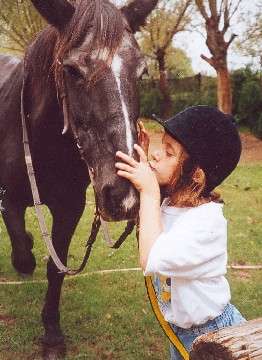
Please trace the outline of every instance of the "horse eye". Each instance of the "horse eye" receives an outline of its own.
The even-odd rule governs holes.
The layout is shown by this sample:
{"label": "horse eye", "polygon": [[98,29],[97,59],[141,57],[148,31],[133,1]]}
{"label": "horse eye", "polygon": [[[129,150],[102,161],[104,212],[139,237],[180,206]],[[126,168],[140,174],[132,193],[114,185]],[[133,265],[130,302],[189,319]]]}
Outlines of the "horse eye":
{"label": "horse eye", "polygon": [[64,71],[68,73],[70,76],[75,78],[76,79],[80,78],[81,76],[81,74],[79,70],[76,66],[72,65],[68,65],[70,64],[64,66]]}

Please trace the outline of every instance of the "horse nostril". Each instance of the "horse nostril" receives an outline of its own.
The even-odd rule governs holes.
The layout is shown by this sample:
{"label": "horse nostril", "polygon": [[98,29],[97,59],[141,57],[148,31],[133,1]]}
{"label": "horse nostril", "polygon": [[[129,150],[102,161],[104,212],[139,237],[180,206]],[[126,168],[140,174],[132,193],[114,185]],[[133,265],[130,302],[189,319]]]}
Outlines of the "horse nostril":
{"label": "horse nostril", "polygon": [[113,210],[114,212],[117,211],[120,205],[120,201],[118,192],[116,187],[113,186],[109,184],[110,185],[106,185],[103,190],[105,200],[107,207]]}
{"label": "horse nostril", "polygon": [[112,221],[118,221],[126,219],[133,219],[137,214],[139,206],[138,198],[136,193],[133,187],[123,187],[123,183],[111,183],[104,186],[101,191],[100,201],[100,205],[101,215],[108,218]]}

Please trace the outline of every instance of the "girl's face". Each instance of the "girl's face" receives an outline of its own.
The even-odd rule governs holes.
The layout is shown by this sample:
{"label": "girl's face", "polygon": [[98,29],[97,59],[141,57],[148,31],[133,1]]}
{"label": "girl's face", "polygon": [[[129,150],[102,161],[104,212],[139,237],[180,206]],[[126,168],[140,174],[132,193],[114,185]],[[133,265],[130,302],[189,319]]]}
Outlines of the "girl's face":
{"label": "girl's face", "polygon": [[149,163],[151,168],[154,172],[157,178],[159,185],[162,186],[170,185],[174,178],[174,173],[178,166],[183,166],[179,162],[180,157],[182,152],[185,151],[182,145],[179,143],[166,133],[164,133],[162,140],[162,144],[160,148],[152,153],[152,159]]}

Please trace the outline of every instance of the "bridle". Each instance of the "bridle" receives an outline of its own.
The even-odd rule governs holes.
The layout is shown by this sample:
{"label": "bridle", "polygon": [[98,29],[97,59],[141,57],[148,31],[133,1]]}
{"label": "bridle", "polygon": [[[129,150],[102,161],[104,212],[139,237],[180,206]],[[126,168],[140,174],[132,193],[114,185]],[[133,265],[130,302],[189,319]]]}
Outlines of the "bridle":
{"label": "bridle", "polygon": [[51,258],[59,270],[59,273],[71,275],[77,274],[83,270],[87,262],[91,252],[92,247],[95,241],[101,225],[103,229],[106,241],[109,247],[116,249],[118,249],[127,237],[127,236],[131,234],[136,224],[136,220],[128,221],[124,231],[117,241],[113,243],[110,237],[107,225],[100,215],[97,203],[96,194],[94,186],[94,178],[92,169],[88,164],[86,160],[83,156],[84,150],[80,141],[77,130],[74,124],[70,119],[69,110],[67,100],[66,91],[63,79],[62,66],[62,62],[58,60],[56,65],[61,67],[59,72],[60,76],[59,81],[56,81],[57,92],[58,96],[62,103],[64,122],[64,126],[62,134],[65,134],[70,127],[72,131],[74,139],[77,145],[81,157],[86,163],[92,185],[93,185],[96,202],[96,209],[89,237],[85,247],[87,248],[81,264],[78,269],[70,269],[63,264],[59,258],[55,250],[50,236],[48,232],[46,223],[43,215],[39,193],[35,177],[29,143],[26,122],[25,108],[24,104],[25,96],[26,82],[28,78],[28,72],[26,66],[27,52],[24,56],[24,71],[22,88],[21,93],[21,112],[24,152],[26,165],[35,208],[41,231]]}
{"label": "bridle", "polygon": [[[135,221],[129,221],[123,233],[117,241],[113,244],[109,234],[106,222],[101,218],[96,200],[96,210],[89,237],[86,246],[86,251],[81,264],[78,269],[71,269],[66,267],[61,261],[57,255],[52,243],[51,239],[48,233],[41,207],[41,203],[34,173],[26,126],[26,119],[24,105],[24,98],[27,75],[25,55],[24,60],[24,74],[21,95],[21,115],[22,121],[23,139],[25,158],[31,188],[35,207],[41,231],[52,259],[61,274],[75,275],[83,270],[88,260],[94,243],[101,225],[103,229],[105,237],[109,247],[116,249],[119,248],[128,235],[133,231],[135,225],[137,225],[137,238],[138,236],[138,226]],[[187,351],[184,347],[180,340],[174,332],[170,325],[164,318],[158,306],[156,293],[150,276],[145,276],[145,282],[149,298],[154,312],[165,334],[177,349],[182,357],[186,360],[189,359]],[[76,128],[70,118],[69,114],[65,86],[64,88],[63,77],[60,82],[61,86],[57,87],[58,94],[62,102],[64,121],[64,125],[63,134],[71,127],[72,132],[80,153],[80,156],[86,161],[83,156],[84,151],[79,140]],[[90,179],[94,186],[93,171],[87,163]],[[61,62],[58,66],[62,66]]]}

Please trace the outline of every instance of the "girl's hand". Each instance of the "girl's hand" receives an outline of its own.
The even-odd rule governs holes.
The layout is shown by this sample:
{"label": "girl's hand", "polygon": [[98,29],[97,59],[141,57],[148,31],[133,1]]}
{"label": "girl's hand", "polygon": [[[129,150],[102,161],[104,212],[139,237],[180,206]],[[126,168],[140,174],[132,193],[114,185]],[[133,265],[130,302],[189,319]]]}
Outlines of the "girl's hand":
{"label": "girl's hand", "polygon": [[148,152],[150,140],[149,136],[141,120],[140,122],[139,120],[138,125],[139,129],[138,134],[138,139],[140,147],[142,148],[147,157],[148,157]]}
{"label": "girl's hand", "polygon": [[132,183],[140,193],[146,194],[150,195],[154,197],[159,197],[159,186],[156,177],[154,173],[151,169],[149,164],[147,160],[147,156],[141,147],[137,145],[133,145],[138,154],[140,158],[140,163],[131,157],[119,151],[116,154],[124,163],[117,162],[115,165],[118,170],[117,174],[122,177],[132,182]]}
{"label": "girl's hand", "polygon": [[133,145],[140,158],[140,163],[131,157],[119,151],[116,154],[124,163],[117,162],[115,165],[118,170],[117,174],[122,177],[131,181],[132,183],[140,193],[140,209],[139,214],[140,218],[139,237],[139,245],[140,261],[142,269],[145,270],[147,265],[148,258],[152,247],[157,238],[163,231],[163,229],[160,212],[160,189],[156,177],[147,160],[147,156],[141,146]]}

